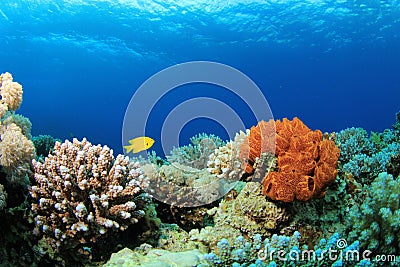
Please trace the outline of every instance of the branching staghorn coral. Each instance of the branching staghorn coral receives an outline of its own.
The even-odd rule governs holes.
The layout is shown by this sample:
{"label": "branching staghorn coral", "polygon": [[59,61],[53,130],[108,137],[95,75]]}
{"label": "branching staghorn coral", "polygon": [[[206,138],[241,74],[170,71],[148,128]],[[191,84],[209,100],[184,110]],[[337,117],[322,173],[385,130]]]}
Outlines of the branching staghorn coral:
{"label": "branching staghorn coral", "polygon": [[150,199],[149,195],[142,190],[148,188],[148,179],[144,175],[137,162],[130,162],[128,157],[121,155],[114,158],[112,150],[106,146],[93,145],[84,138],[81,142],[74,138],[73,142],[65,141],[64,143],[56,142],[54,149],[43,162],[33,161],[36,184],[30,188],[30,193],[34,200],[32,204],[32,210],[35,216],[35,233],[43,235],[47,243],[57,253],[85,254],[89,253],[83,247],[93,247],[100,238],[106,238],[112,232],[125,230],[131,225],[136,223],[145,214],[144,210]]}

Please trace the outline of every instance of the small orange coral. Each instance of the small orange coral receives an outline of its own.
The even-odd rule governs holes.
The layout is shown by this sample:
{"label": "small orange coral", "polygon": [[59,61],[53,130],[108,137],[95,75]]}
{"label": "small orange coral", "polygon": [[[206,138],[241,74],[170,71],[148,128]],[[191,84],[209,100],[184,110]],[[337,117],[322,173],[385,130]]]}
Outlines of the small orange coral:
{"label": "small orange coral", "polygon": [[251,127],[249,136],[246,138],[240,148],[240,152],[239,157],[244,161],[242,166],[245,171],[250,174],[254,171],[253,165],[256,158],[260,157],[261,153],[269,152],[273,154],[275,153],[275,138],[276,134],[275,129],[275,123],[272,119],[267,122],[263,120],[259,122],[256,126]]}
{"label": "small orange coral", "polygon": [[263,181],[263,194],[274,200],[280,200],[286,202],[290,202],[296,199],[302,201],[306,201],[312,198],[324,196],[326,187],[333,182],[337,174],[337,163],[340,152],[333,141],[327,140],[322,140],[322,134],[320,130],[312,131],[299,119],[295,118],[291,121],[285,119],[281,122],[278,120],[276,124],[277,134],[276,138],[277,142],[276,153],[275,153],[278,158],[278,171],[267,174]]}

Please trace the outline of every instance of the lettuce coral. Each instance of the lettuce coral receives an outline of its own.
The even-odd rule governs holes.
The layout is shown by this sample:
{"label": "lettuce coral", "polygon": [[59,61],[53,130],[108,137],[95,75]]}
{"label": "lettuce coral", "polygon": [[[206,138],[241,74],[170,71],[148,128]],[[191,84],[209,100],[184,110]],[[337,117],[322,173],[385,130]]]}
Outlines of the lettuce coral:
{"label": "lettuce coral", "polygon": [[322,197],[325,193],[327,187],[335,180],[337,173],[337,162],[340,152],[333,141],[329,140],[322,140],[322,134],[320,130],[312,131],[298,118],[294,118],[292,121],[285,119],[276,122],[276,149],[275,153],[278,158],[278,171],[272,171],[267,174],[262,182],[263,186],[263,194],[274,200],[278,200],[286,202],[291,202],[295,199],[302,201],[306,201],[318,197]]}

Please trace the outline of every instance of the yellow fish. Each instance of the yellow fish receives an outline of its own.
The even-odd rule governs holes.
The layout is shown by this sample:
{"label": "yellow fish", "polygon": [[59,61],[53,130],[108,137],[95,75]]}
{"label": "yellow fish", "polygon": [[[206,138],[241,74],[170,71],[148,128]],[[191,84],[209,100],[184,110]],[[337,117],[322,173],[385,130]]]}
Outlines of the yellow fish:
{"label": "yellow fish", "polygon": [[131,153],[129,152],[136,153],[137,153],[150,148],[154,143],[155,142],[152,138],[143,136],[144,137],[139,137],[132,139],[128,141],[130,145],[126,146],[123,146],[126,151],[126,153]]}

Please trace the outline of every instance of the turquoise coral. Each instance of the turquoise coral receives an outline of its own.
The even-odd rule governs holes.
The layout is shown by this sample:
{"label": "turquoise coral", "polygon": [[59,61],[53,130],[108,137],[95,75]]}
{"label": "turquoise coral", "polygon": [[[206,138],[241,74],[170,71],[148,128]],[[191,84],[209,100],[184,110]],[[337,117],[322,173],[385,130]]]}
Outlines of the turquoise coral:
{"label": "turquoise coral", "polygon": [[35,147],[37,156],[41,157],[45,157],[52,151],[56,141],[61,141],[56,139],[49,135],[37,135],[39,136],[34,136],[32,139],[33,142]]}
{"label": "turquoise coral", "polygon": [[337,135],[336,142],[341,149],[340,162],[342,171],[353,176],[360,182],[370,184],[377,175],[382,172],[390,172],[393,174],[398,175],[399,173],[397,169],[400,165],[400,134],[398,128],[399,122],[398,120],[391,130],[387,129],[382,133],[371,132],[371,137],[363,128],[350,128],[340,131]]}
{"label": "turquoise coral", "polygon": [[399,208],[400,198],[400,178],[396,179],[391,175],[384,172],[379,174],[370,186],[364,186],[362,196],[365,198],[360,206],[355,205],[349,210],[348,215],[347,226],[349,230],[348,236],[349,240],[360,240],[361,246],[374,252],[374,253],[399,254],[400,250],[399,244],[400,242],[400,212]]}
{"label": "turquoise coral", "polygon": [[183,164],[190,167],[200,169],[206,168],[209,157],[216,149],[226,144],[221,138],[212,134],[208,135],[204,133],[193,136],[190,138],[191,144],[177,148],[173,148],[170,154],[167,158],[169,162]]}
{"label": "turquoise coral", "polygon": [[362,128],[351,127],[340,131],[336,137],[336,143],[340,149],[340,153],[339,162],[348,162],[357,154],[364,154],[369,155],[374,152],[374,148],[373,144],[369,139],[368,133]]}
{"label": "turquoise coral", "polygon": [[295,267],[328,266],[373,266],[374,264],[367,259],[363,259],[360,250],[359,242],[356,241],[349,245],[345,243],[342,244],[343,240],[338,233],[333,234],[328,240],[323,238],[311,249],[305,245],[301,246],[300,241],[301,236],[299,232],[294,232],[292,236],[278,235],[273,235],[271,239],[266,239],[263,241],[260,235],[255,235],[252,241],[247,240],[241,236],[236,239],[232,245],[228,240],[223,239],[219,242],[216,250],[204,255],[204,262],[197,267],[214,266],[234,266],[241,267],[250,266],[254,267],[291,266]]}

